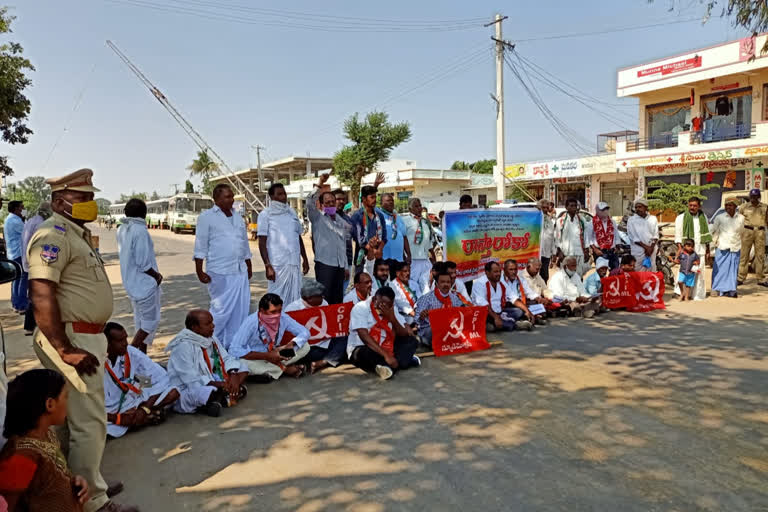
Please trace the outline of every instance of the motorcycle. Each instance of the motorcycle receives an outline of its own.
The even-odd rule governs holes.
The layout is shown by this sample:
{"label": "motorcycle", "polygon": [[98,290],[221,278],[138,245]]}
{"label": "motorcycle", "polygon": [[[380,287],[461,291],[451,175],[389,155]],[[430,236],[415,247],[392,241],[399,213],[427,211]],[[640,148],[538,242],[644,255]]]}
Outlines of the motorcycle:
{"label": "motorcycle", "polygon": [[[676,255],[677,249],[674,241],[662,238],[662,230],[672,224],[670,223],[659,225],[656,258],[656,270],[663,273],[664,282],[673,287],[675,283],[672,267]],[[617,244],[616,249],[616,253],[619,258],[626,254],[631,254],[631,242],[627,233],[627,222],[629,215],[624,215],[621,221],[617,226],[621,244]]]}

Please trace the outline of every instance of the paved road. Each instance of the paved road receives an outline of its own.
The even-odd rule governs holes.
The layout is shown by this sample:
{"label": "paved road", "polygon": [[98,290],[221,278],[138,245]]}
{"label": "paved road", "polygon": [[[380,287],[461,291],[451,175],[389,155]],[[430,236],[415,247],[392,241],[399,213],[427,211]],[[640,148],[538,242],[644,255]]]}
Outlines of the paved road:
{"label": "paved road", "polygon": [[[312,377],[250,387],[249,398],[217,419],[200,416],[172,416],[165,425],[130,434],[107,444],[104,474],[126,482],[120,500],[141,505],[143,511],[350,511],[361,512],[445,510],[496,511],[500,510],[635,511],[768,511],[768,343],[764,306],[768,294],[751,284],[739,300],[713,298],[701,303],[672,304],[668,310],[650,314],[610,313],[596,321],[564,320],[531,333],[503,335],[504,345],[482,353],[425,362],[421,369],[403,372],[387,383],[348,367]],[[154,356],[162,357],[161,347],[179,327],[187,309],[207,304],[207,293],[192,275],[191,237],[162,233],[155,236],[161,270],[166,276],[164,318]],[[36,364],[15,316],[4,315],[13,372]],[[116,317],[130,327],[130,310],[119,282],[112,234],[102,232],[102,247],[115,283]],[[263,269],[259,265],[252,287],[256,298],[263,290]],[[6,301],[0,308],[7,312],[7,285],[2,286]]]}

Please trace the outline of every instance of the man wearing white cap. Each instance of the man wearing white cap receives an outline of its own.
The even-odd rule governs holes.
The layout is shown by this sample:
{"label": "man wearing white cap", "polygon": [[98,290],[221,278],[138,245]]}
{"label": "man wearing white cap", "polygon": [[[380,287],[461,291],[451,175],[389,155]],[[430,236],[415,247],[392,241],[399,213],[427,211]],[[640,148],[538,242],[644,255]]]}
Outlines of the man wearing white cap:
{"label": "man wearing white cap", "polygon": [[631,242],[631,254],[635,257],[636,261],[635,267],[637,271],[656,271],[656,261],[658,234],[658,222],[656,216],[648,214],[648,202],[645,198],[640,198],[635,201],[635,214],[627,220],[627,233]]}
{"label": "man wearing white cap", "polygon": [[618,258],[615,253],[616,242],[618,238],[617,233],[618,228],[614,220],[610,217],[609,206],[606,202],[599,202],[596,207],[596,214],[587,226],[589,244],[596,259],[600,257],[607,259],[611,270],[618,267],[619,263]]}

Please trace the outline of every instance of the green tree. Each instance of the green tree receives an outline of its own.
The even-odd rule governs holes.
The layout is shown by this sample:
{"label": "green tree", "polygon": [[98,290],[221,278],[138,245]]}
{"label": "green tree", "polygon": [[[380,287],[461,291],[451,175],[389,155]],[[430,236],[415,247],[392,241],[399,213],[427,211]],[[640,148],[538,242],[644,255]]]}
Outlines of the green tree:
{"label": "green tree", "polygon": [[152,201],[160,199],[160,197],[157,191],[153,191],[149,199],[150,200]]}
{"label": "green tree", "polygon": [[493,170],[496,165],[496,159],[487,159],[485,160],[479,160],[471,164],[471,169],[473,173],[482,174],[492,174]]}
{"label": "green tree", "polygon": [[194,193],[194,188],[193,183],[189,180],[187,180],[186,179],[184,192],[187,193]]}
{"label": "green tree", "polygon": [[708,197],[702,192],[715,188],[719,188],[719,184],[693,185],[689,184],[667,183],[660,180],[654,180],[647,183],[648,189],[657,188],[648,194],[649,204],[649,209],[655,211],[662,211],[672,210],[679,214],[684,212],[687,208],[688,200],[692,197],[697,197],[703,201]]}
{"label": "green tree", "polygon": [[[0,132],[4,141],[10,144],[26,144],[32,132],[26,124],[31,108],[30,100],[23,94],[24,90],[31,85],[31,81],[24,73],[35,70],[29,60],[23,57],[23,48],[19,43],[7,42],[0,45]],[[15,17],[9,16],[7,7],[1,7],[0,12],[0,34],[6,34],[11,32],[11,25]],[[0,156],[0,176],[12,176],[13,172],[7,161],[7,156]]]}
{"label": "green tree", "polygon": [[450,168],[452,170],[470,170],[471,166],[468,162],[464,161],[454,161]]}
{"label": "green tree", "polygon": [[129,194],[121,194],[118,200],[118,203],[126,203],[129,199],[136,198],[140,199],[146,202],[147,200],[147,193],[141,192],[137,192],[133,191]]}
{"label": "green tree", "polygon": [[98,206],[98,215],[109,215],[109,208],[112,203],[108,199],[104,198],[96,198],[95,200]]}
{"label": "green tree", "polygon": [[344,122],[344,135],[353,144],[345,146],[334,155],[334,168],[337,178],[343,183],[350,187],[353,204],[357,207],[361,181],[364,175],[374,170],[377,163],[389,159],[392,149],[411,139],[410,125],[406,122],[394,124],[390,123],[388,115],[384,112],[372,112],[367,114],[364,120],[360,120],[357,112]]}
{"label": "green tree", "polygon": [[36,212],[41,202],[50,200],[50,186],[46,183],[44,177],[36,176],[28,177],[17,183],[10,184],[7,188],[6,195],[9,199],[23,201],[25,209],[31,213]]}
{"label": "green tree", "polygon": [[213,187],[210,183],[210,179],[218,174],[219,168],[219,164],[210,157],[207,151],[203,150],[197,152],[197,156],[187,168],[190,172],[190,176],[199,177],[202,182],[202,193],[210,195],[212,191]]}

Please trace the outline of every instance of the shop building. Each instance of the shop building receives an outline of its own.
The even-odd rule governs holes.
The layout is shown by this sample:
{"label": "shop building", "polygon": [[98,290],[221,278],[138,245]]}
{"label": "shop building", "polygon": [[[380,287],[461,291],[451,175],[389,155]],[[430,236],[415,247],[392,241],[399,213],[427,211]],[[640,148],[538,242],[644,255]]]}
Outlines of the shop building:
{"label": "shop building", "polygon": [[666,183],[716,184],[720,187],[703,192],[708,197],[703,206],[705,212],[711,214],[720,206],[723,191],[746,191],[752,188],[764,188],[764,168],[768,162],[768,55],[760,52],[768,37],[762,34],[625,68],[618,71],[617,92],[619,97],[635,96],[639,102],[639,133],[636,140],[624,140],[616,143],[616,165],[637,176],[636,195],[646,197],[653,187],[648,185],[656,180]]}

